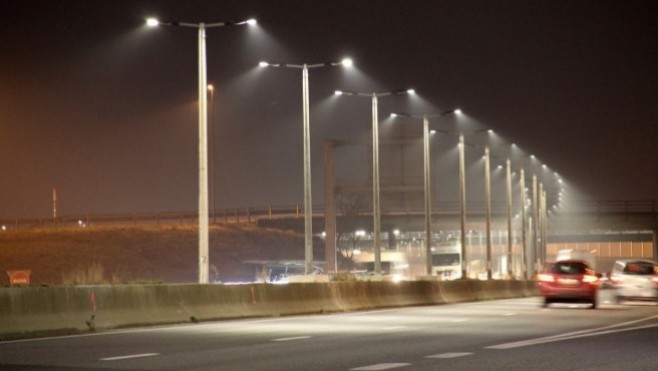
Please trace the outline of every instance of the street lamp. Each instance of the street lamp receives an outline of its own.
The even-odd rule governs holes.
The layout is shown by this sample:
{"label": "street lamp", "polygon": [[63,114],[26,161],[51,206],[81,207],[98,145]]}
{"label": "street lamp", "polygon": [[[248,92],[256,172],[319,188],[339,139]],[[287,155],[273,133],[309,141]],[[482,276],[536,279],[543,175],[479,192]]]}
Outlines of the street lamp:
{"label": "street lamp", "polygon": [[459,142],[458,146],[459,152],[459,174],[460,208],[460,234],[462,271],[461,272],[461,278],[463,279],[467,278],[467,266],[466,243],[466,190],[465,167],[465,143],[464,138],[465,134],[478,134],[483,132],[487,132],[491,133],[493,131],[486,129],[482,129],[467,133],[460,131],[459,134]]}
{"label": "street lamp", "polygon": [[311,64],[291,64],[260,62],[258,66],[265,67],[278,67],[298,69],[302,69],[303,105],[303,145],[304,201],[305,233],[305,274],[310,274],[313,270],[313,252],[312,229],[312,205],[311,182],[310,138],[309,99],[308,76],[308,70],[314,68],[333,66],[339,66],[348,67],[352,66],[352,59],[346,58],[339,62],[335,62]]}
{"label": "street lamp", "polygon": [[212,219],[214,225],[216,222],[216,209],[215,174],[215,131],[216,129],[214,123],[215,110],[214,97],[214,87],[212,84],[208,84],[207,89],[210,95],[210,117],[209,134],[211,147],[210,150],[210,199]]}
{"label": "street lamp", "polygon": [[376,92],[368,93],[344,91],[337,90],[334,94],[338,95],[370,97],[372,104],[372,124],[373,158],[373,209],[374,259],[374,269],[376,274],[381,274],[381,260],[380,237],[380,196],[379,173],[379,154],[378,123],[377,106],[379,97],[395,95],[413,94],[416,92],[412,89],[387,92]]}
{"label": "street lamp", "polygon": [[208,177],[207,134],[207,83],[206,60],[206,29],[211,28],[227,26],[252,25],[256,24],[256,20],[252,19],[244,21],[234,22],[233,21],[209,23],[165,22],[161,22],[154,18],[150,18],[145,21],[148,26],[153,27],[160,25],[187,27],[198,29],[198,90],[199,102],[198,106],[199,118],[199,216],[199,284],[209,283],[209,242],[208,219]]}
{"label": "street lamp", "polygon": [[432,275],[432,263],[431,242],[432,238],[431,233],[431,188],[430,184],[431,172],[430,162],[429,129],[429,118],[440,117],[452,114],[458,114],[462,111],[458,109],[436,114],[431,114],[415,115],[403,113],[392,113],[391,117],[401,117],[418,118],[423,120],[423,150],[424,172],[424,197],[425,215],[426,247],[426,275]]}

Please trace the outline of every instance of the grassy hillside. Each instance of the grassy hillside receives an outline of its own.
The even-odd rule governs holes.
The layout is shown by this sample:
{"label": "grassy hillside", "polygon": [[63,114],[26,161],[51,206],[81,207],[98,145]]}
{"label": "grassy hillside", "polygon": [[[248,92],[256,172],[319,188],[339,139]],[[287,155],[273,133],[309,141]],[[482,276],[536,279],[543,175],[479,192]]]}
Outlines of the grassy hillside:
{"label": "grassy hillside", "polygon": [[[94,226],[83,228],[36,229],[0,232],[0,284],[8,285],[7,270],[28,269],[32,270],[31,283],[57,285],[75,280],[98,281],[113,283],[144,281],[181,282],[197,282],[198,238],[196,226],[188,225],[162,226]],[[303,259],[303,237],[290,232],[261,228],[248,224],[212,226],[210,230],[210,275],[222,281],[231,281],[251,278],[254,273],[241,263],[246,260]],[[316,245],[315,256],[323,256],[318,250]]]}

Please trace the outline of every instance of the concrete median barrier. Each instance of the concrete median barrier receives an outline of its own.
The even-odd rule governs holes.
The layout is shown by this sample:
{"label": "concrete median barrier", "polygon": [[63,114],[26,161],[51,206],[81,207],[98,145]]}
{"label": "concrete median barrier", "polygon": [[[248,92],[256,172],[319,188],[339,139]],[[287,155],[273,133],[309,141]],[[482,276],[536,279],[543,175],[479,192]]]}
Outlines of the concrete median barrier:
{"label": "concrete median barrier", "polygon": [[262,284],[236,285],[133,285],[101,286],[0,288],[0,340],[54,334],[77,333],[126,327],[243,318],[349,311],[417,305],[429,305],[530,296],[537,295],[533,281],[432,281],[428,280],[403,282],[361,281],[316,283],[293,283],[284,285]]}

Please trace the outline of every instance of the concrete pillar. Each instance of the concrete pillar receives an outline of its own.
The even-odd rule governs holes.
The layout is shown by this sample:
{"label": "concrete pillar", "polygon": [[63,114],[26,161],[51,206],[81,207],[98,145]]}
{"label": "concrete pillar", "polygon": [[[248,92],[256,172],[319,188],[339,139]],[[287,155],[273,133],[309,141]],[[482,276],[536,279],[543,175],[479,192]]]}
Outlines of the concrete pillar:
{"label": "concrete pillar", "polygon": [[325,223],[325,251],[326,273],[331,274],[337,272],[337,258],[336,237],[337,233],[336,222],[335,195],[335,144],[331,141],[324,141],[324,195],[325,213],[324,217]]}
{"label": "concrete pillar", "polygon": [[658,226],[655,226],[653,230],[653,259],[654,261],[658,259]]}

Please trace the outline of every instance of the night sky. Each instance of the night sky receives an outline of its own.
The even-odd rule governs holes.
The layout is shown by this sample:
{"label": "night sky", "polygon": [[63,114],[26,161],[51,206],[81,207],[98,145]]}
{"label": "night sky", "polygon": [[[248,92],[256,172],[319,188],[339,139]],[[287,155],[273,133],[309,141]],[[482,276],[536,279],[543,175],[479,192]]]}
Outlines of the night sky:
{"label": "night sky", "polygon": [[[208,80],[217,87],[209,120],[214,130],[217,208],[302,203],[302,87],[300,70],[258,68],[259,60],[302,64],[335,61],[349,55],[356,69],[324,68],[310,71],[313,203],[323,204],[322,141],[329,139],[367,138],[371,123],[370,99],[333,96],[333,90],[384,91],[413,87],[420,97],[386,97],[379,102],[382,138],[394,134],[389,112],[429,113],[461,107],[472,127],[491,128],[508,141],[516,143],[566,180],[581,197],[599,200],[629,200],[658,199],[658,26],[658,1],[484,1],[399,0],[263,1],[248,0],[184,1],[44,1],[1,1],[0,7],[0,219],[50,216],[53,187],[57,190],[59,214],[189,211],[197,209],[197,29],[173,27],[145,28],[143,19],[153,15],[164,21],[212,22],[258,18],[259,26],[208,29]],[[438,202],[456,201],[457,180],[454,136],[433,141],[433,168]],[[364,181],[367,177],[366,159],[357,152],[339,155],[338,177],[344,183]],[[404,135],[421,138],[419,122],[404,121]],[[477,174],[477,149],[469,150],[469,171]],[[454,119],[433,122],[437,128],[454,129],[457,123]],[[468,192],[481,195],[481,180],[474,179]]]}

